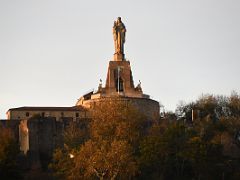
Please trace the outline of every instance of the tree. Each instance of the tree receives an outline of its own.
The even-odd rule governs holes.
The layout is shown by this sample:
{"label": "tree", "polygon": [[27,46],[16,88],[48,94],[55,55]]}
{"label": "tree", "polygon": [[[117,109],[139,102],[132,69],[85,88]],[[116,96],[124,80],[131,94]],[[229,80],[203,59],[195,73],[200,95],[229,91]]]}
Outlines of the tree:
{"label": "tree", "polygon": [[199,131],[199,127],[196,126],[190,127],[181,121],[176,121],[165,126],[165,122],[153,126],[151,132],[142,142],[140,146],[140,165],[143,179],[207,179],[222,178],[222,173],[227,176],[228,171],[226,168],[225,157],[222,150],[222,145],[220,141],[216,140],[219,134],[219,127],[208,121],[202,122],[201,127],[205,128],[204,132]]}
{"label": "tree", "polygon": [[194,110],[198,112],[198,114],[197,118],[202,119],[206,117],[208,118],[208,120],[214,121],[218,120],[223,117],[227,118],[232,117],[239,117],[240,115],[240,95],[235,92],[232,92],[231,96],[227,97],[228,96],[217,95],[213,95],[209,94],[203,95],[197,100],[194,102],[188,103],[188,104],[181,102],[178,106],[176,110],[176,114],[177,114],[179,119],[184,118],[189,123],[192,119],[192,110]]}
{"label": "tree", "polygon": [[110,142],[106,140],[99,141],[95,141],[89,140],[84,145],[79,152],[75,155],[74,162],[74,167],[72,173],[71,179],[77,178],[78,179],[90,179],[96,177],[100,179],[109,179],[113,180],[117,178],[123,179],[127,179],[134,176],[137,170],[136,163],[133,157],[133,153],[132,148],[130,144],[123,140],[114,140]]}
{"label": "tree", "polygon": [[0,126],[0,175],[1,179],[21,179],[22,177],[20,171],[19,172],[17,161],[19,152],[19,148],[17,142],[11,129]]}
{"label": "tree", "polygon": [[[143,116],[132,106],[130,102],[122,100],[117,98],[118,99],[105,100],[94,105],[90,111],[92,117],[89,125],[90,139],[88,140],[82,145],[74,149],[69,146],[63,150],[59,150],[55,153],[53,162],[51,166],[54,171],[55,169],[56,175],[65,179],[93,179],[97,178],[102,179],[128,179],[135,176],[138,169],[136,157],[139,150],[139,144],[147,126]],[[72,154],[73,159],[68,155]]]}
{"label": "tree", "polygon": [[82,120],[79,122],[77,122],[71,121],[67,127],[66,128],[64,132],[64,144],[70,148],[79,148],[83,143],[89,139],[89,127],[88,129],[89,120],[85,119],[87,120]]}
{"label": "tree", "polygon": [[54,171],[54,175],[56,178],[63,179],[69,179],[69,178],[71,175],[72,167],[74,166],[73,159],[73,154],[76,154],[77,149],[69,149],[68,146],[66,146],[62,149],[58,148],[59,149],[56,149],[53,155],[53,159],[52,163],[49,164],[49,168]]}
{"label": "tree", "polygon": [[147,128],[148,121],[146,121],[145,117],[138,111],[137,111],[131,103],[125,100],[121,100],[120,97],[112,100],[104,101],[97,103],[91,110],[91,115],[92,119],[90,125],[90,130],[91,138],[95,140],[101,139],[110,140],[116,139],[117,140],[125,140],[131,144],[137,147],[140,139],[141,139]]}
{"label": "tree", "polygon": [[153,127],[150,134],[143,140],[140,146],[140,151],[141,155],[140,156],[141,170],[144,178],[151,179],[181,179],[179,178],[185,179],[188,174],[186,170],[188,170],[188,164],[186,160],[183,156],[184,152],[186,148],[186,143],[190,137],[191,133],[181,122],[172,122],[170,118],[170,123],[166,127],[165,122],[161,122],[161,123],[154,126]]}

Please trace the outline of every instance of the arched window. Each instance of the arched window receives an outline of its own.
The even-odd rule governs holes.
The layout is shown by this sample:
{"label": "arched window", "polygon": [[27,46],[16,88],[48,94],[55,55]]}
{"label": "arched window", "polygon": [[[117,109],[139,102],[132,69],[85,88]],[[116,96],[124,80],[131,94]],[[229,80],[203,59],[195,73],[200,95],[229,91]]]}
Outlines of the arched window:
{"label": "arched window", "polygon": [[121,67],[117,67],[114,71],[115,85],[117,93],[118,92],[123,92],[124,90],[124,85],[123,81],[121,77],[122,75],[122,70],[123,70]]}
{"label": "arched window", "polygon": [[122,78],[120,77],[118,78],[117,78],[115,83],[116,87],[116,91],[119,92],[123,92],[124,91],[124,87]]}

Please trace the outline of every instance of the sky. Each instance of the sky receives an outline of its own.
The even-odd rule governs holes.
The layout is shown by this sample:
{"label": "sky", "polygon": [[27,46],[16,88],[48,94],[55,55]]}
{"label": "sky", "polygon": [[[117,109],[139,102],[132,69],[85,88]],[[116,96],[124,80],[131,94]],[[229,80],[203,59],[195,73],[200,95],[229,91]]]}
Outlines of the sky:
{"label": "sky", "polygon": [[100,78],[105,83],[107,72],[108,62],[113,59],[114,49],[112,30],[113,23],[120,15],[127,29],[125,47],[125,56],[131,63],[135,85],[141,80],[144,93],[149,94],[151,98],[160,102],[168,110],[174,111],[177,105],[181,101],[189,102],[197,99],[200,95],[208,93],[215,94],[230,95],[232,91],[240,92],[240,0],[125,0],[118,1],[112,0],[16,0],[0,0],[0,119],[6,119],[6,111],[11,108],[26,106],[73,106],[79,97],[93,88],[97,89]]}

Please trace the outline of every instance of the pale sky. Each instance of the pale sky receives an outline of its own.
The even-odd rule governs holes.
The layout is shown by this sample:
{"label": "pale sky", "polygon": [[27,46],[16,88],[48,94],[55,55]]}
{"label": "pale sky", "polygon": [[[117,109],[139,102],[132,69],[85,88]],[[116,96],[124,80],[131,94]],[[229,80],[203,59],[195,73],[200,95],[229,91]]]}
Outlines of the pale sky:
{"label": "pale sky", "polygon": [[155,100],[159,101],[164,105],[166,110],[174,110],[181,99],[187,102],[196,99],[203,93],[230,95],[233,90],[240,92],[240,0],[123,0],[119,1],[111,0],[23,0],[0,0],[0,119],[6,118],[5,112],[10,108],[25,106],[73,106],[79,97],[92,88],[96,89],[100,78],[105,82],[109,60],[113,57],[114,49],[112,31],[113,22],[120,15],[127,29],[125,48],[125,56],[131,63],[135,85],[141,80],[143,91]]}

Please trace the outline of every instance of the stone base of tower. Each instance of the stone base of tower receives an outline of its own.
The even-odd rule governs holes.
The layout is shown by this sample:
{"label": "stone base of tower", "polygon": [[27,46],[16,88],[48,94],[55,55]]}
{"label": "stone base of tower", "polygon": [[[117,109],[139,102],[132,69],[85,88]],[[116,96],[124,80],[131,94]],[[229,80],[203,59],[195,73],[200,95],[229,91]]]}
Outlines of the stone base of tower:
{"label": "stone base of tower", "polygon": [[125,101],[127,105],[128,104],[132,105],[139,113],[146,117],[146,119],[150,121],[154,121],[159,120],[160,111],[160,107],[159,102],[156,101],[151,99],[145,98],[127,97],[100,97],[100,98],[84,100],[78,103],[80,104],[77,105],[80,105],[88,109],[93,107],[98,103],[100,103],[106,101],[113,101],[111,102],[118,101]]}
{"label": "stone base of tower", "polygon": [[149,98],[149,95],[144,94],[141,87],[141,81],[135,88],[132,74],[130,62],[125,60],[123,60],[124,56],[123,54],[114,54],[114,61],[110,61],[109,63],[106,81],[105,87],[102,87],[102,82],[101,80],[97,91],[93,91],[88,93],[84,95],[77,101],[76,106],[82,106],[86,108],[89,108],[98,102],[109,101],[125,101],[130,103],[141,113],[149,120],[157,120],[159,117],[159,112],[160,110],[158,102],[153,100]]}
{"label": "stone base of tower", "polygon": [[115,96],[119,96],[132,97],[136,97],[140,98],[143,97],[143,93],[141,88],[139,87],[141,86],[135,87],[134,85],[131,68],[130,63],[129,61],[110,61],[109,63],[106,81],[106,84],[104,88],[102,88],[102,93],[105,94],[103,95],[108,97]]}

